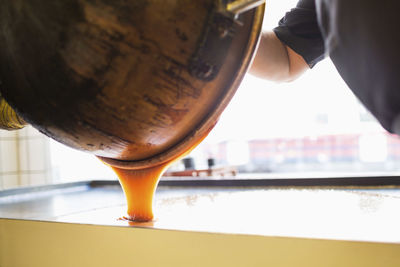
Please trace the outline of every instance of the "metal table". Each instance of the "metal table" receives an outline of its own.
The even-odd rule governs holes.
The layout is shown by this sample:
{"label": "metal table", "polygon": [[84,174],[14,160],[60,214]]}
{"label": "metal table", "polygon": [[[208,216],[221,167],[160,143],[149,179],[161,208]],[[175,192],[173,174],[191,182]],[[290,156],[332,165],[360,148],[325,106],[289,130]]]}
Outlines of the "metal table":
{"label": "metal table", "polygon": [[[68,184],[11,190],[0,192],[0,231],[7,240],[27,240],[26,235],[17,234],[27,228],[43,227],[50,233],[60,235],[60,225],[67,233],[71,227],[75,229],[73,233],[88,233],[97,228],[100,234],[107,231],[116,232],[123,231],[126,235],[142,233],[150,240],[154,238],[158,240],[161,236],[160,231],[178,240],[180,235],[186,236],[178,247],[186,252],[189,248],[181,243],[201,237],[199,244],[211,242],[206,238],[224,239],[243,248],[240,244],[241,237],[256,247],[261,237],[264,242],[262,246],[271,246],[275,252],[299,255],[306,252],[300,250],[306,243],[310,246],[308,252],[311,256],[317,247],[321,248],[328,244],[328,248],[317,257],[324,257],[335,255],[344,248],[361,251],[364,258],[357,258],[352,254],[342,254],[334,262],[354,260],[364,264],[383,256],[390,259],[385,266],[400,266],[400,232],[398,228],[400,221],[398,210],[400,206],[400,190],[395,186],[358,188],[306,187],[298,186],[294,187],[260,186],[244,186],[226,185],[226,181],[221,181],[221,186],[210,186],[210,182],[218,185],[218,181],[208,181],[208,187],[198,184],[189,188],[182,185],[182,179],[172,183],[164,182],[157,189],[154,206],[155,221],[146,223],[135,223],[120,219],[125,213],[126,207],[122,190],[116,181],[91,181]],[[272,259],[270,255],[257,254],[254,259],[264,263],[276,263],[277,259]],[[22,247],[15,243],[12,249],[3,249],[9,245],[0,243],[1,251],[14,252]],[[229,263],[221,250],[221,263]],[[313,266],[308,259],[304,258],[304,266]],[[170,259],[176,265],[176,256]],[[203,253],[211,248],[202,247]],[[296,258],[297,266],[303,266]],[[285,240],[280,248],[279,241]],[[15,233],[4,234],[6,230]],[[114,240],[124,246],[124,242]],[[379,251],[384,254],[368,252]],[[232,257],[241,257],[240,253]],[[296,247],[290,249],[291,244]],[[35,234],[34,239],[39,239]]]}

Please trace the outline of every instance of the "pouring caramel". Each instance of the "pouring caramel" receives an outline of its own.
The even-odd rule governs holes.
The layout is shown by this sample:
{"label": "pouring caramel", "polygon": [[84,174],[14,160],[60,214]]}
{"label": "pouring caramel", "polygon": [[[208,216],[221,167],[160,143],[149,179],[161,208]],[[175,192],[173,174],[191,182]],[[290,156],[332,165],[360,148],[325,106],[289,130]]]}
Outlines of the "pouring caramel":
{"label": "pouring caramel", "polygon": [[125,195],[128,207],[126,219],[133,221],[142,222],[150,221],[154,219],[153,208],[153,199],[159,181],[162,175],[168,168],[172,164],[188,154],[204,140],[212,128],[205,133],[202,137],[184,152],[175,156],[172,160],[165,162],[155,166],[131,169],[123,168],[109,165],[117,175]]}
{"label": "pouring caramel", "polygon": [[22,119],[46,135],[70,147],[96,155],[112,167],[118,176],[127,198],[129,215],[131,220],[152,220],[152,200],[159,178],[169,165],[191,151],[199,143],[198,139],[186,147],[185,139],[194,140],[190,135],[199,133],[199,138],[216,121],[235,93],[251,62],[260,36],[265,5],[247,11],[240,15],[240,23],[233,22],[216,0],[194,1],[167,1],[162,5],[156,0],[130,1],[59,1],[38,5],[30,1],[3,1],[1,9],[7,16],[0,16],[0,44],[0,58],[3,66],[0,70],[0,94],[17,112]]}
{"label": "pouring caramel", "polygon": [[143,169],[133,170],[128,170],[115,167],[111,167],[118,176],[119,180],[124,192],[128,205],[127,218],[128,220],[144,222],[152,220],[154,216],[152,208],[153,204],[153,198],[159,179],[170,164],[169,162],[157,166]]}

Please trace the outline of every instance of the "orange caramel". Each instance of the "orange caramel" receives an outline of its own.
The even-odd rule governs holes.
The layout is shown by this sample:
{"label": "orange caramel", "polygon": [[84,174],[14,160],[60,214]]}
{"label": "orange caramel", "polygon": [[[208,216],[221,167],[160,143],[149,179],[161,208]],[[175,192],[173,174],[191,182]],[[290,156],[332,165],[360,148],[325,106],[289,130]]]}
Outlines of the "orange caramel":
{"label": "orange caramel", "polygon": [[149,221],[153,219],[153,212],[152,208],[153,204],[153,198],[159,179],[170,164],[169,162],[160,165],[144,169],[130,170],[113,167],[112,168],[117,175],[124,192],[127,201],[128,207],[127,215],[129,220],[138,221]]}
{"label": "orange caramel", "polygon": [[184,153],[177,155],[170,161],[151,167],[147,167],[140,169],[125,169],[113,166],[111,167],[117,175],[124,192],[126,199],[128,208],[127,215],[127,219],[129,220],[141,222],[150,221],[154,218],[153,211],[153,198],[159,181],[162,175],[170,165],[190,153],[196,146],[202,142],[209,132],[208,130],[205,135],[201,138],[192,146],[187,149]]}

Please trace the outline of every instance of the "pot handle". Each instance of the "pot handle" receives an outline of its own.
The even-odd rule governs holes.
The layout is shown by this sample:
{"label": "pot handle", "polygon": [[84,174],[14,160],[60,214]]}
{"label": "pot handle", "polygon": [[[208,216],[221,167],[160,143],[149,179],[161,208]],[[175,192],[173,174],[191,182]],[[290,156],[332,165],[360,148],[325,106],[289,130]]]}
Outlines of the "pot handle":
{"label": "pot handle", "polygon": [[208,20],[207,27],[204,29],[203,34],[196,51],[190,60],[188,68],[190,74],[199,79],[205,81],[210,81],[215,78],[224,62],[236,31],[235,28],[239,27],[243,24],[239,19],[239,15],[245,12],[255,8],[265,3],[265,0],[218,0],[211,11]]}
{"label": "pot handle", "polygon": [[219,6],[219,12],[223,14],[228,15],[234,18],[237,18],[240,14],[257,7],[265,3],[265,0],[220,0],[218,4]]}

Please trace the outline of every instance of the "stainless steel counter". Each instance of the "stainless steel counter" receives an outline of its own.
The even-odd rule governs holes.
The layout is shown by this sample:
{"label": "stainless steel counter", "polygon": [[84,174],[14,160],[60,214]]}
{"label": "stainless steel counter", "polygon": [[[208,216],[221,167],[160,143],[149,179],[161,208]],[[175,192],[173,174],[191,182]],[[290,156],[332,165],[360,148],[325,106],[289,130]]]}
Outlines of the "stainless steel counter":
{"label": "stainless steel counter", "polygon": [[158,186],[154,203],[155,221],[147,223],[133,223],[118,219],[125,214],[126,207],[123,192],[116,182],[102,183],[82,183],[44,188],[34,190],[26,189],[3,192],[0,196],[0,218],[7,218],[83,224],[130,227],[134,226],[147,228],[220,233],[248,234],[252,235],[294,237],[400,243],[400,216],[398,212],[400,205],[400,190],[396,188],[365,189],[291,188],[252,187],[178,187]]}

